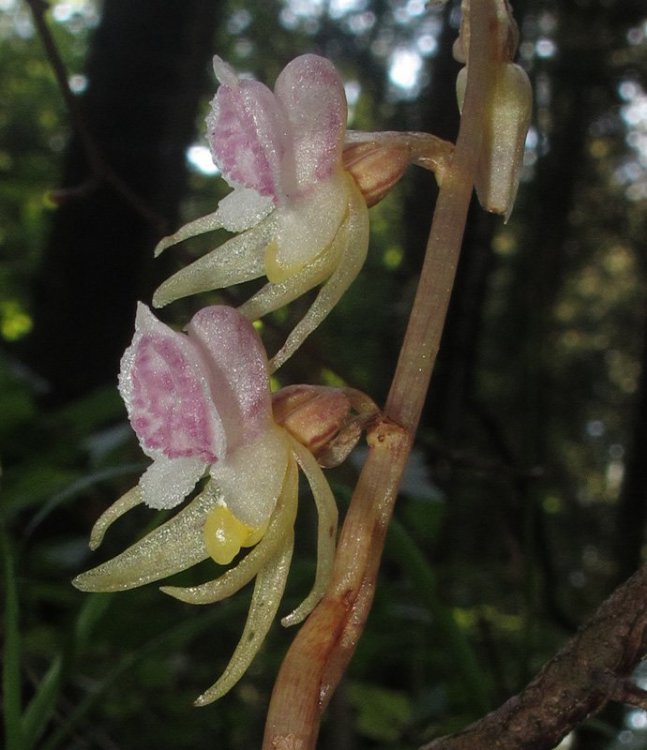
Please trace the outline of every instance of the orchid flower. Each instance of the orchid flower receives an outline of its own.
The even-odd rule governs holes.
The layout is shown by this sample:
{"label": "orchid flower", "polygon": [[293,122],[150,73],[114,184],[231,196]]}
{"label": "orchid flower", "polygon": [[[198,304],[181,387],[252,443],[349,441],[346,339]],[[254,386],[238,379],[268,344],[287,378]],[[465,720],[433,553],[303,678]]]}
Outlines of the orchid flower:
{"label": "orchid flower", "polygon": [[[293,436],[294,430],[280,426],[273,417],[266,352],[251,323],[232,307],[212,306],[199,311],[190,321],[186,334],[174,331],[156,319],[146,306],[139,304],[133,341],[122,357],[118,386],[142,449],[153,460],[137,485],[104,512],[92,530],[90,546],[96,550],[108,528],[123,514],[140,503],[155,509],[171,509],[183,502],[200,482],[197,494],[185,508],[116,557],[78,576],[73,583],[82,591],[118,591],[132,588],[173,575],[211,557],[219,565],[228,565],[243,547],[253,547],[237,564],[213,581],[190,587],[164,586],[162,591],[185,602],[204,605],[230,596],[256,577],[250,610],[240,643],[221,678],[195,701],[202,706],[222,696],[240,679],[260,647],[275,616],[286,583],[293,546],[293,526],[297,508],[298,468],[303,471],[311,487],[319,517],[317,572],[312,590],[301,604],[281,622],[287,626],[302,621],[319,601],[330,575],[336,537],[337,511],[333,495],[313,454]],[[333,398],[334,420],[340,420],[340,401]]]}
{"label": "orchid flower", "polygon": [[160,242],[155,253],[188,238],[220,228],[239,234],[167,279],[157,290],[152,303],[161,307],[183,296],[233,285],[266,275],[268,282],[239,309],[248,319],[255,320],[287,304],[314,287],[322,285],[314,302],[271,362],[274,369],[287,360],[309,334],[321,323],[351,284],[364,263],[368,246],[368,217],[366,201],[352,176],[343,168],[342,153],[346,129],[347,107],[343,84],[332,62],[308,53],[290,62],[278,76],[273,92],[260,82],[238,78],[232,68],[216,56],[213,67],[220,84],[206,121],[213,160],[234,190],[219,203],[215,212],[191,222]]}

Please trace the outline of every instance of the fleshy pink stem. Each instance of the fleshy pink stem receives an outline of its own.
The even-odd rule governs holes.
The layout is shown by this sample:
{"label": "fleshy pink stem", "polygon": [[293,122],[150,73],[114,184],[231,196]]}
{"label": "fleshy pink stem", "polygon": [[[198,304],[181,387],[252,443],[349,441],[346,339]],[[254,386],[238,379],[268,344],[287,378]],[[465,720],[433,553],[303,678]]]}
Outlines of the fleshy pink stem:
{"label": "fleshy pink stem", "polygon": [[424,402],[436,357],[456,271],[481,142],[482,122],[494,81],[493,66],[497,55],[496,42],[497,20],[494,0],[472,0],[470,9],[471,23],[468,82],[455,153],[439,192],[419,285],[385,410],[385,418],[368,431],[369,454],[352,499],[340,537],[332,581],[325,596],[298,633],[287,654],[277,679],[270,704],[263,746],[264,750],[313,750],[316,745],[321,716],[344,672],[361,634],[372,603],[385,535]]}

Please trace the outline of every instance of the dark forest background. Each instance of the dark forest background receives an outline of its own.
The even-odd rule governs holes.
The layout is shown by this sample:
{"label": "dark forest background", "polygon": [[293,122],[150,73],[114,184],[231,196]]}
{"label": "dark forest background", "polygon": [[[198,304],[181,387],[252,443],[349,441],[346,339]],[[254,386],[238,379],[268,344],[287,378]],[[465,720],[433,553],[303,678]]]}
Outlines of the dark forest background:
{"label": "dark forest background", "polygon": [[[0,4],[0,507],[4,600],[3,711],[7,749],[258,748],[271,684],[293,634],[276,625],[249,673],[229,696],[205,709],[190,704],[224,667],[241,631],[250,593],[207,608],[190,607],[164,596],[153,586],[117,595],[82,595],[68,583],[75,574],[129,544],[151,521],[150,512],[134,512],[111,531],[100,553],[88,553],[88,531],[101,510],[136,482],[144,464],[115,389],[120,355],[131,338],[136,300],[149,301],[157,283],[208,247],[196,240],[152,260],[155,242],[180,223],[213,210],[226,187],[207,167],[202,119],[215,89],[210,60],[215,53],[271,85],[288,60],[307,50],[331,57],[347,83],[352,129],[425,130],[453,140],[458,125],[453,82],[459,67],[450,56],[459,18],[457,5],[426,7],[422,0],[52,0],[46,21],[65,66],[73,102],[67,105],[27,3],[3,0]],[[534,83],[535,106],[517,205],[507,225],[473,206],[437,371],[389,539],[374,608],[363,640],[323,725],[321,748],[413,748],[436,735],[456,731],[519,690],[608,594],[640,565],[645,551],[647,452],[647,8],[637,0],[525,0],[513,3],[521,31],[520,60]],[[300,382],[352,385],[381,402],[386,395],[422,259],[435,196],[433,176],[413,168],[385,201],[371,210],[371,247],[366,267],[338,308],[278,375],[277,385]],[[647,714],[614,710],[586,722],[562,747],[647,749]],[[309,499],[301,499],[297,548],[283,613],[307,591],[313,571],[314,519]],[[248,288],[176,302],[162,316],[179,325],[208,300],[243,301]],[[309,300],[301,300],[265,321],[264,334],[272,352]],[[361,461],[361,450],[329,476],[343,513]],[[184,581],[205,580],[201,571],[184,574]],[[635,678],[647,686],[647,669]]]}

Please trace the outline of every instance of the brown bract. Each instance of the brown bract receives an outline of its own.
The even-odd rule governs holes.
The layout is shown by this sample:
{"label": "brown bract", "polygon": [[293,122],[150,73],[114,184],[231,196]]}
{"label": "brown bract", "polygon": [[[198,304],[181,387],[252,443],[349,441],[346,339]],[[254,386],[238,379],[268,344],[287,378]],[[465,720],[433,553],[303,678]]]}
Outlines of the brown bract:
{"label": "brown bract", "polygon": [[337,466],[345,460],[357,443],[363,430],[378,414],[378,408],[368,396],[354,389],[306,385],[294,385],[283,388],[273,395],[273,407],[274,419],[313,454],[321,466],[328,468]]}

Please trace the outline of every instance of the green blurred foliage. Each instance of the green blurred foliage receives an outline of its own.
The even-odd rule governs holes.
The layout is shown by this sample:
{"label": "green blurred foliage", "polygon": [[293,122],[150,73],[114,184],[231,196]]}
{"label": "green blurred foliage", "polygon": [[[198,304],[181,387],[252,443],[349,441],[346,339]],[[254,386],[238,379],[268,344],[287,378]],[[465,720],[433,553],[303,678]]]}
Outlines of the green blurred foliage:
{"label": "green blurred foliage", "polygon": [[[451,317],[443,352],[451,372],[467,372],[457,400],[446,381],[436,381],[440,405],[426,414],[387,547],[375,605],[347,678],[323,725],[322,748],[407,748],[465,725],[521,687],[613,586],[620,569],[617,525],[644,362],[646,149],[645,76],[647,21],[620,3],[562,5],[537,0],[525,3],[521,55],[535,82],[537,105],[523,184],[512,220],[486,236],[482,294],[470,299],[476,334],[461,348]],[[212,607],[194,608],[165,597],[153,586],[117,595],[81,595],[68,582],[95,559],[87,550],[88,529],[102,510],[136,481],[144,464],[113,387],[52,410],[42,407],[41,383],[23,368],[9,343],[29,334],[31,285],[45,239],[70,121],[24,4],[0,3],[0,290],[0,433],[4,616],[3,698],[8,750],[72,748],[238,748],[259,746],[271,685],[293,633],[276,626],[251,670],[231,694],[211,708],[193,709],[190,703],[223,669],[242,629],[250,593]],[[429,25],[422,2],[251,2],[229,0],[222,26],[214,31],[214,52],[271,83],[287,60],[306,49],[331,55],[358,96],[351,101],[352,128],[401,128],[435,91],[432,33],[442,15]],[[415,286],[420,248],[408,247],[406,227],[430,221],[428,216],[407,214],[411,176],[372,212],[371,250],[365,270],[330,318],[279,375],[280,382],[348,383],[384,402]],[[80,75],[100,8],[81,0],[53,3],[52,29],[70,74]],[[295,560],[282,612],[301,599],[312,578],[315,517],[306,496],[299,517]],[[206,213],[223,192],[222,182],[194,168],[182,211],[188,219]],[[140,509],[121,520],[107,537],[101,559],[121,550],[155,521]],[[420,86],[399,90],[393,80],[398,49],[426,49]],[[301,300],[263,323],[270,351],[308,302]],[[343,512],[358,472],[359,458],[329,473]],[[180,324],[210,296],[177,304],[171,314]],[[177,267],[205,250],[199,241],[173,252]],[[213,576],[207,567],[182,574],[185,584]],[[578,18],[589,12],[586,39],[578,31]],[[466,269],[479,249],[466,247]],[[637,730],[631,748],[647,746]],[[245,290],[233,290],[226,299],[243,299]],[[199,122],[195,142],[204,145]],[[577,150],[566,140],[575,131]]]}
{"label": "green blurred foliage", "polygon": [[[0,230],[0,336],[7,340],[19,339],[29,331],[31,326],[29,315],[30,281],[38,264],[48,228],[48,217],[54,205],[49,192],[57,187],[58,173],[70,126],[62,99],[49,63],[44,57],[41,43],[35,35],[27,7],[19,2],[5,2],[0,12],[0,86],[3,92],[0,108],[0,204],[3,210]],[[91,4],[76,4],[85,8],[84,12],[74,13],[70,3],[58,3],[60,22],[54,24],[53,31],[71,75],[78,74],[83,68],[89,30],[96,19]]]}

